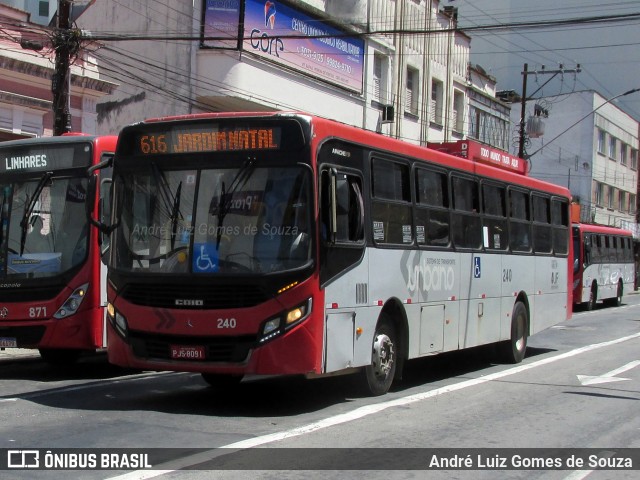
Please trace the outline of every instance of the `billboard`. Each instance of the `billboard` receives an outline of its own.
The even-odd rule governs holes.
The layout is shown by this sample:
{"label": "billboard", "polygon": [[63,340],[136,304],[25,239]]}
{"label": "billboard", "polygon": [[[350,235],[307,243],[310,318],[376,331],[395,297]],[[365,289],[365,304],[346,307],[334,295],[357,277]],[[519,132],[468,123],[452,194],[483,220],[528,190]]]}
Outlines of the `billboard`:
{"label": "billboard", "polygon": [[242,42],[242,49],[282,66],[317,78],[357,93],[362,93],[363,83],[365,45],[362,39],[332,26],[327,22],[319,19],[279,1],[267,0],[245,0],[243,5],[240,1],[207,0],[205,5],[203,46],[215,48],[235,48],[237,41],[238,22],[242,15],[242,10],[244,6],[244,28]]}

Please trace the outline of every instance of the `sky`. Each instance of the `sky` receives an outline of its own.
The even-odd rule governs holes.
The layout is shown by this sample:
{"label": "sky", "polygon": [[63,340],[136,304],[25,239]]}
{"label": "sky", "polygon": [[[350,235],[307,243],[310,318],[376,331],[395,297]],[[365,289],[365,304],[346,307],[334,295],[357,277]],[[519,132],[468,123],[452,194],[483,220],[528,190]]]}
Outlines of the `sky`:
{"label": "sky", "polygon": [[[514,90],[521,94],[523,79],[522,71],[526,62],[530,71],[540,70],[544,64],[546,71],[559,69],[561,63],[566,70],[574,70],[580,65],[581,73],[567,73],[555,77],[536,94],[536,98],[542,95],[548,96],[580,90],[594,90],[607,99],[636,88],[640,88],[640,18],[629,21],[596,25],[573,25],[539,29],[528,29],[516,28],[510,31],[472,31],[467,33],[471,38],[471,63],[477,64],[497,79],[497,90]],[[562,20],[602,16],[640,14],[640,0],[519,0],[441,0],[441,6],[453,6],[458,8],[458,24],[460,28],[509,23]],[[640,91],[612,101],[616,105],[640,122]],[[528,75],[527,94],[532,94],[550,78],[551,74]]]}

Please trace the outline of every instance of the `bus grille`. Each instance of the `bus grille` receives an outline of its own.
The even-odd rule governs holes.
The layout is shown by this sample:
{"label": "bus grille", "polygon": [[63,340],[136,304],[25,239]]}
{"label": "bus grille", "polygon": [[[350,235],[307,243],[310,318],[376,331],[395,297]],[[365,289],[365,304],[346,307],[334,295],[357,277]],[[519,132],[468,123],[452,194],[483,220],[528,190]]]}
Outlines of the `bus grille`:
{"label": "bus grille", "polygon": [[129,341],[136,357],[169,360],[170,356],[170,345],[179,345],[183,346],[192,345],[204,346],[206,353],[206,362],[234,363],[244,363],[248,358],[250,350],[255,344],[255,337],[251,336],[229,337],[184,337],[180,336],[167,338],[161,335],[152,335],[139,332],[129,331]]}
{"label": "bus grille", "polygon": [[[261,288],[255,285],[223,285],[205,286],[161,284],[157,285],[143,284],[129,284],[123,290],[121,296],[126,300],[134,304],[162,308],[203,309],[221,309],[253,307],[270,299]],[[180,306],[176,300],[180,300]]]}

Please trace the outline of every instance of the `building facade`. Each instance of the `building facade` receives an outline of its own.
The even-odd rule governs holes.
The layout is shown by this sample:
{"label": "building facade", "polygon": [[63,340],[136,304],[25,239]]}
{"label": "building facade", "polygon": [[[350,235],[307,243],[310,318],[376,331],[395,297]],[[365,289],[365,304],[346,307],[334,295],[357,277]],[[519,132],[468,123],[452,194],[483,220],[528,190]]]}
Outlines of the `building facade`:
{"label": "building facade", "polygon": [[57,9],[58,4],[58,0],[2,0],[2,4],[21,10],[29,14],[29,21],[35,24],[48,25],[51,19],[54,15]]}
{"label": "building facade", "polygon": [[[50,43],[49,29],[29,22],[29,13],[0,3],[0,24],[2,28],[0,35],[0,141],[30,137],[51,136],[53,132],[52,78],[55,64],[55,54]],[[66,80],[70,85],[69,106],[72,130],[93,134],[97,132],[96,105],[101,96],[108,95],[116,85],[101,79],[95,63],[88,52],[84,52],[72,63],[70,76]]]}
{"label": "building facade", "polygon": [[[575,202],[579,204],[581,221],[631,229],[635,232],[636,238],[640,238],[637,228],[639,122],[597,92],[589,90],[542,98],[527,102],[528,122],[536,120],[536,105],[549,116],[542,119],[544,126],[544,135],[528,139],[526,152],[529,156],[530,174],[535,177],[567,186],[571,191]],[[513,108],[512,121],[516,126],[519,121],[519,109]]]}
{"label": "building facade", "polygon": [[[96,60],[110,80],[120,85],[113,94],[97,103],[98,129],[104,133],[117,131],[124,125],[150,117],[216,111],[298,110],[326,117],[418,144],[461,139],[470,133],[470,96],[486,110],[492,108],[491,89],[495,90],[495,79],[486,76],[476,85],[477,76],[469,68],[470,37],[453,30],[457,22],[457,11],[437,0],[299,0],[276,1],[254,0],[199,0],[173,3],[122,0],[118,2],[94,2],[76,22],[88,37],[96,40],[95,53]],[[494,116],[505,122],[504,104]],[[119,38],[102,34],[111,31],[117,25]],[[157,35],[155,40],[134,39],[139,33],[142,38]],[[194,32],[200,32],[199,39],[192,39]]]}

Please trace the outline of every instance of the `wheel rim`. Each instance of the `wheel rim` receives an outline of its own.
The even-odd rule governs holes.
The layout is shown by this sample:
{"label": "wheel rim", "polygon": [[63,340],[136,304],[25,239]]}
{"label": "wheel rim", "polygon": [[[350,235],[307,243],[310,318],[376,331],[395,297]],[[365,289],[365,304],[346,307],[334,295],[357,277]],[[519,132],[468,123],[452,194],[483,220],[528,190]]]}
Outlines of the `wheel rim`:
{"label": "wheel rim", "polygon": [[391,341],[390,337],[385,334],[378,334],[373,345],[372,365],[374,374],[378,377],[386,377],[391,372],[395,358],[395,354],[393,342]]}

